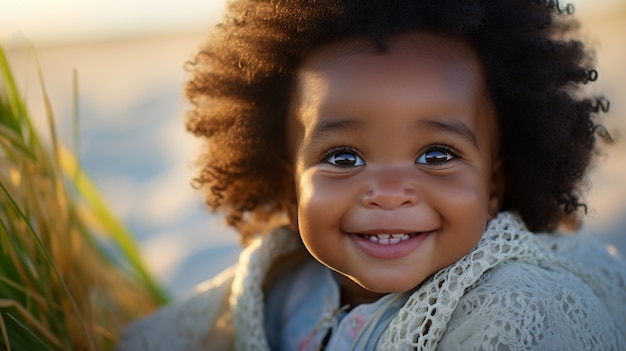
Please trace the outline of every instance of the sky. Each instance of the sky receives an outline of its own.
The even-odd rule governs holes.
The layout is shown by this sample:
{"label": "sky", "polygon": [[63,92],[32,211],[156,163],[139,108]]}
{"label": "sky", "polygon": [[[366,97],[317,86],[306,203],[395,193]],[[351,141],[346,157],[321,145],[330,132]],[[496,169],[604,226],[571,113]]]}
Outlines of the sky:
{"label": "sky", "polygon": [[[138,36],[159,33],[168,33],[197,30],[199,28],[206,28],[206,22],[215,21],[223,12],[225,0],[76,0],[0,0],[0,42],[4,45],[18,44],[26,40],[34,41],[38,44],[52,44],[66,42],[117,38],[131,35]],[[580,14],[589,15],[610,11],[620,6],[626,5],[626,0],[578,0],[573,2]]]}
{"label": "sky", "polygon": [[139,36],[160,33],[171,33],[197,30],[206,27],[206,21],[215,22],[224,11],[225,1],[221,0],[95,0],[0,0],[0,43],[9,44],[27,39],[40,44],[53,44],[67,42],[117,38],[127,36]]}

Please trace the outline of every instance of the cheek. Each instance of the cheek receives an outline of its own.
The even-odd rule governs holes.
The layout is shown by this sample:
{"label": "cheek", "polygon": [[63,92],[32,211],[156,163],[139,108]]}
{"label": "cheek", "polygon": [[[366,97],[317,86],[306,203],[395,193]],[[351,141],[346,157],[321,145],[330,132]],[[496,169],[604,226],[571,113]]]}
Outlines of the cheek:
{"label": "cheek", "polygon": [[340,212],[339,208],[344,205],[348,196],[346,188],[341,186],[341,182],[329,178],[316,172],[310,171],[298,175],[297,189],[298,201],[298,213],[299,223],[306,228],[316,225],[328,225],[329,221],[323,219],[330,219],[331,214],[337,216]]}
{"label": "cheek", "polygon": [[486,212],[488,207],[489,191],[488,183],[484,174],[478,170],[473,169],[453,175],[446,179],[439,179],[438,190],[434,202],[438,198],[447,202],[449,207],[453,208],[457,211],[477,213]]}
{"label": "cheek", "polygon": [[463,176],[459,176],[446,182],[441,182],[432,188],[437,191],[431,193],[430,201],[435,209],[441,214],[445,224],[455,228],[456,239],[465,246],[473,246],[481,237],[489,217],[489,190],[484,183],[478,174],[466,174]]}
{"label": "cheek", "polygon": [[298,201],[298,205],[301,212],[305,212],[318,207],[321,203],[332,200],[332,194],[327,191],[330,184],[326,184],[318,179],[312,174],[309,172],[305,172],[305,173],[298,175],[297,189]]}
{"label": "cheek", "polygon": [[338,236],[332,235],[339,231],[341,215],[345,201],[342,193],[335,183],[312,172],[304,172],[298,176],[297,190],[298,198],[298,230],[305,246],[312,256],[324,264],[334,264],[334,248],[339,246],[337,242]]}
{"label": "cheek", "polygon": [[326,194],[320,194],[320,189],[309,173],[299,174],[296,188],[297,192],[298,220],[299,231],[306,243],[306,238],[310,237],[310,232],[314,229],[310,226],[317,221],[316,220],[320,215],[320,208],[322,203],[328,200]]}
{"label": "cheek", "polygon": [[316,169],[310,169],[298,174],[297,192],[298,196],[298,229],[303,242],[312,255],[325,264],[329,261],[329,257],[333,257],[335,249],[340,247],[343,239],[342,230],[342,224],[345,217],[355,205],[355,197],[358,198],[358,181],[348,177],[344,178]]}

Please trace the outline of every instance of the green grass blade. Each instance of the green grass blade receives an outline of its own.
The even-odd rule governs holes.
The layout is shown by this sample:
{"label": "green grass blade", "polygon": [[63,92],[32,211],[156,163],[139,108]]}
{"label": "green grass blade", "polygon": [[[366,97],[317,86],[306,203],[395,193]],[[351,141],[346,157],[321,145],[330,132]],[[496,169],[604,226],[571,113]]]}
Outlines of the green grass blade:
{"label": "green grass blade", "polygon": [[[45,88],[41,69],[37,70],[49,124],[46,133],[51,144],[44,144],[31,120],[24,102],[20,97],[4,53],[0,48],[0,311],[5,334],[0,335],[0,349],[8,346],[5,339],[10,339],[12,350],[38,348],[42,345],[28,343],[32,340],[55,340],[59,345],[45,348],[73,351],[84,350],[111,350],[117,333],[121,327],[168,301],[167,296],[144,268],[137,245],[132,235],[108,207],[98,189],[80,167],[78,122],[78,81],[76,71],[73,76],[74,92],[74,153],[58,140],[50,101]],[[96,233],[105,235],[116,247],[116,255],[109,252],[109,246],[97,239]]]}
{"label": "green grass blade", "polygon": [[[158,303],[162,304],[166,303],[169,299],[167,295],[151,277],[144,265],[141,259],[137,244],[130,233],[126,228],[117,218],[108,207],[98,189],[88,177],[81,175],[76,178],[75,185],[83,198],[88,202],[90,207],[108,234],[113,238],[115,243],[121,250],[141,279],[156,298]],[[62,169],[69,174],[81,174],[82,172],[78,169],[75,157],[66,149],[62,147],[60,149],[60,158]]]}
{"label": "green grass blade", "polygon": [[[58,350],[59,346],[52,345],[43,340],[28,327],[12,314],[7,312],[0,312],[0,316],[3,320],[8,333],[8,339],[11,349],[16,351],[21,350]],[[0,345],[4,344],[3,341]]]}
{"label": "green grass blade", "polygon": [[3,49],[0,46],[0,74],[3,78],[3,82],[4,89],[2,89],[2,95],[11,113],[3,113],[2,118],[2,124],[7,125],[8,126],[19,134],[21,134],[22,120],[26,115],[26,109],[17,92],[18,92],[17,86],[13,77]]}
{"label": "green grass blade", "polygon": [[86,324],[83,318],[82,314],[75,301],[72,294],[64,280],[54,260],[39,236],[35,231],[26,217],[12,197],[11,197],[4,184],[0,183],[0,189],[6,198],[20,218],[26,225],[29,233],[41,252],[47,260],[50,266],[58,278],[61,285],[67,296],[68,300],[71,304],[74,311],[77,317],[81,322],[81,327],[82,327],[88,342],[91,349],[96,350],[95,344],[89,332],[86,328]]}

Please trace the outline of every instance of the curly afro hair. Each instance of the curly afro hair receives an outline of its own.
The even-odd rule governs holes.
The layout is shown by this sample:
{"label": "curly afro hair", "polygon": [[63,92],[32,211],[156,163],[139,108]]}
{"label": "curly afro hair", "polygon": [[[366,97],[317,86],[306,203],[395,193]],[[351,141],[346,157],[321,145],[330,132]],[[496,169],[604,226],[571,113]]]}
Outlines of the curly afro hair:
{"label": "curly afro hair", "polygon": [[579,223],[580,208],[587,210],[581,200],[586,172],[594,155],[597,136],[608,137],[605,130],[594,121],[595,114],[608,109],[607,100],[583,95],[582,85],[597,78],[592,54],[575,36],[578,24],[571,14],[573,8],[554,1],[529,0],[242,0],[230,4],[226,20],[217,26],[207,42],[189,65],[190,75],[185,92],[192,105],[187,117],[187,128],[207,141],[205,151],[199,157],[200,175],[194,180],[196,186],[205,190],[207,203],[212,209],[225,212],[228,223],[240,231],[244,243],[284,216],[281,200],[287,186],[293,185],[285,165],[289,163],[286,129],[294,87],[295,74],[300,63],[316,49],[346,37],[368,37],[384,53],[389,36],[410,31],[424,31],[459,38],[469,43],[478,55],[500,124],[501,150],[506,181],[502,210],[516,210],[531,230],[552,232],[562,223]]}

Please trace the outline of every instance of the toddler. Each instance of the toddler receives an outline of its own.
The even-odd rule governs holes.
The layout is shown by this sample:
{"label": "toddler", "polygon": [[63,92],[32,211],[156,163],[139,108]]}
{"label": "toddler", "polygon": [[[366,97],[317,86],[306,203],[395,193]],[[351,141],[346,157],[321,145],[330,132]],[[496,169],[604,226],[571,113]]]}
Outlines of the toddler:
{"label": "toddler", "polygon": [[236,265],[205,284],[193,297],[167,307],[128,328],[117,347],[121,350],[626,350],[626,270],[624,264],[591,240],[552,232],[577,225],[585,209],[580,190],[599,138],[609,138],[594,117],[607,107],[604,99],[586,96],[580,86],[596,79],[590,52],[575,37],[576,21],[568,15],[573,7],[541,0],[393,0],[243,0],[230,4],[228,19],[217,27],[192,64],[186,92],[194,108],[188,114],[187,128],[207,141],[197,185],[205,190],[208,206],[225,214],[228,223],[238,229],[245,247]]}

